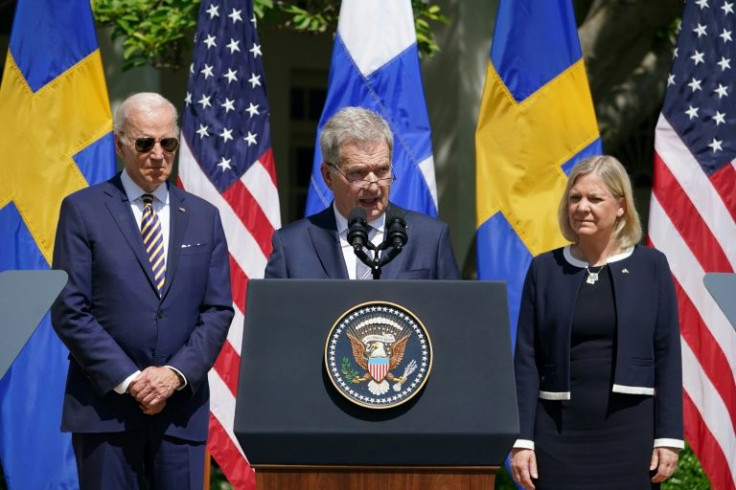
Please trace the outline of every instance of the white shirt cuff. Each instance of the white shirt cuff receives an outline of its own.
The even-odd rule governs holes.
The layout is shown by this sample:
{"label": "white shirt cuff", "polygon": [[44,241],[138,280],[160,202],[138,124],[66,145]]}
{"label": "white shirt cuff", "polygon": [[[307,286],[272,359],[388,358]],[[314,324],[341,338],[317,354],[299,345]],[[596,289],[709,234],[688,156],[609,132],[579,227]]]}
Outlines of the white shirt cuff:
{"label": "white shirt cuff", "polygon": [[684,449],[685,445],[684,440],[673,439],[667,438],[660,438],[654,440],[653,448],[664,447],[679,449]]}
{"label": "white shirt cuff", "polygon": [[176,389],[178,390],[176,391],[180,391],[186,387],[188,383],[186,378],[181,371],[172,366],[168,365],[164,366],[170,369],[176,373],[183,381],[182,385]]}
{"label": "white shirt cuff", "polygon": [[119,394],[126,394],[130,384],[137,376],[141,374],[141,370],[138,370],[132,374],[115,387],[114,386],[114,391]]}
{"label": "white shirt cuff", "polygon": [[521,439],[517,439],[513,445],[514,450],[515,449],[528,449],[533,450],[535,449],[535,445],[534,441],[530,440]]}

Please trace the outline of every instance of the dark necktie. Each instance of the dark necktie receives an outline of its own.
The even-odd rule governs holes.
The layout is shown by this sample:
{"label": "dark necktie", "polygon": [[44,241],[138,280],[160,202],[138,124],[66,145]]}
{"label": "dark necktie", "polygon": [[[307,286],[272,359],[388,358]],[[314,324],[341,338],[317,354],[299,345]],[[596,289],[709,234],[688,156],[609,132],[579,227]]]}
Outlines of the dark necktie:
{"label": "dark necktie", "polygon": [[154,197],[150,194],[145,194],[141,197],[144,204],[143,213],[141,223],[141,235],[153,272],[155,284],[159,293],[163,291],[165,280],[165,273],[166,269],[162,227],[159,219],[152,205]]}

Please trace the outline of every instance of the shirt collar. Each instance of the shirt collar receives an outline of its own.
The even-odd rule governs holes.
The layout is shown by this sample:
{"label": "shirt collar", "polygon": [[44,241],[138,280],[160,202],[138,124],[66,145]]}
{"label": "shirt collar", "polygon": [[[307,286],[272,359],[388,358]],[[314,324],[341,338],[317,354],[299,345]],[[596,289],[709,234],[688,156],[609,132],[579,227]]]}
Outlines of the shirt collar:
{"label": "shirt collar", "polygon": [[[588,262],[583,261],[574,257],[571,252],[571,245],[566,245],[563,250],[563,255],[566,261],[570,264],[576,267],[581,268],[585,268],[589,266]],[[611,263],[620,261],[627,258],[632,255],[635,247],[631,245],[631,247],[625,249],[619,253],[615,255],[608,257],[606,263]]]}
{"label": "shirt collar", "polygon": [[[347,218],[343,217],[341,213],[337,209],[334,200],[332,206],[335,217],[337,230],[338,234],[347,234],[348,224]],[[381,232],[383,231],[385,224],[385,211],[379,217],[372,221],[367,222],[369,226]]]}
{"label": "shirt collar", "polygon": [[127,169],[123,169],[121,176],[121,181],[124,189],[129,201],[132,203],[141,198],[142,195],[147,193],[153,195],[155,199],[165,204],[169,204],[169,195],[167,183],[160,185],[152,192],[147,192],[140,188],[132,179],[127,172]]}

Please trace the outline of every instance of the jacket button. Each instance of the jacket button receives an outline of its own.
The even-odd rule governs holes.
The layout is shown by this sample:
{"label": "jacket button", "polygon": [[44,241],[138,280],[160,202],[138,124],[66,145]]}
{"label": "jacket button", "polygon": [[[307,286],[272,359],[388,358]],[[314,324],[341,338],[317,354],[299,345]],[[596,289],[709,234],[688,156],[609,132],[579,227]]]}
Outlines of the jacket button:
{"label": "jacket button", "polygon": [[157,317],[158,319],[162,319],[164,316],[164,312],[162,310],[158,310],[157,313]]}

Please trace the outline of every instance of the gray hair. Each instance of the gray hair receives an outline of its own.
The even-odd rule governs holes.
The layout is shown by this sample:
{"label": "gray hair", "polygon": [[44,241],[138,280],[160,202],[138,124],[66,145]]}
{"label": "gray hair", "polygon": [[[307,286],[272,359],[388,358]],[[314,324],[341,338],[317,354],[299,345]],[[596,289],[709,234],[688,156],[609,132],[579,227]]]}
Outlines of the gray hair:
{"label": "gray hair", "polygon": [[570,175],[558,209],[558,222],[563,236],[571,242],[576,243],[578,239],[569,222],[568,209],[568,202],[570,190],[578,178],[585,175],[592,174],[600,178],[607,186],[615,197],[624,201],[624,214],[616,222],[614,232],[616,242],[619,247],[624,248],[637,244],[642,238],[642,230],[639,216],[635,206],[630,179],[624,167],[615,157],[604,155],[589,157],[581,160],[573,169]]}
{"label": "gray hair", "polygon": [[322,154],[323,162],[341,166],[341,147],[348,143],[375,143],[383,141],[387,144],[390,157],[392,155],[393,145],[393,136],[387,122],[379,115],[371,110],[360,107],[345,107],[333,115],[323,127],[320,137],[320,146]]}
{"label": "gray hair", "polygon": [[158,93],[148,92],[140,92],[129,96],[122,102],[115,113],[114,122],[114,132],[118,134],[122,133],[125,126],[131,113],[136,111],[145,112],[151,112],[162,107],[166,107],[171,111],[174,123],[178,130],[177,120],[178,118],[178,112],[175,106],[167,99]]}

